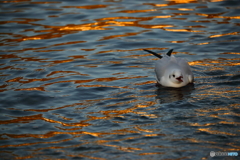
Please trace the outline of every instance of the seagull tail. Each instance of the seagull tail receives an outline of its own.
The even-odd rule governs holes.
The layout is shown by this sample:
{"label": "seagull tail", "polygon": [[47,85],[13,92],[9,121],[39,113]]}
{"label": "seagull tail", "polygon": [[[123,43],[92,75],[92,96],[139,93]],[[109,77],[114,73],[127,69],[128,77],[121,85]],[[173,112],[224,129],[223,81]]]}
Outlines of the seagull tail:
{"label": "seagull tail", "polygon": [[[162,57],[162,56],[152,51],[145,49],[143,49],[143,50],[152,54],[161,59]],[[169,50],[170,54],[172,53],[170,52]]]}

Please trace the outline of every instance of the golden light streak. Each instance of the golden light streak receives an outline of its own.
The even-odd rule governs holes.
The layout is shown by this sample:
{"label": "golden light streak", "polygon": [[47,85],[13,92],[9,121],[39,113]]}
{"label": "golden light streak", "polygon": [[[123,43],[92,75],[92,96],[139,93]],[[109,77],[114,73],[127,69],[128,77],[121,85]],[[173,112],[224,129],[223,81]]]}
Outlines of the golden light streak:
{"label": "golden light streak", "polygon": [[219,2],[224,1],[226,0],[210,0],[210,2]]}
{"label": "golden light streak", "polygon": [[28,138],[26,137],[40,138],[44,139],[46,138],[50,138],[60,134],[78,135],[86,134],[87,135],[91,135],[95,137],[100,137],[101,135],[105,135],[110,133],[90,132],[83,131],[67,132],[51,131],[50,131],[44,134],[9,134],[5,133],[0,135],[4,136],[3,135],[7,136],[11,138]]}
{"label": "golden light streak", "polygon": [[[58,3],[62,3],[57,1],[48,2],[44,1],[46,2],[28,2],[31,4],[49,4]],[[21,2],[24,1],[30,1],[28,0],[20,0]]]}
{"label": "golden light streak", "polygon": [[194,143],[205,143],[216,144],[218,142],[209,141],[205,141],[194,138],[188,138],[187,140]]}
{"label": "golden light streak", "polygon": [[84,43],[87,41],[71,41],[63,43],[59,43],[51,45],[50,46],[50,47],[59,46],[73,44]]}
{"label": "golden light streak", "polygon": [[185,8],[177,8],[177,10],[184,11],[193,11],[195,9]]}
{"label": "golden light streak", "polygon": [[149,12],[158,11],[155,9],[147,9],[145,10],[125,10],[117,12],[115,13],[134,13],[145,12]]}
{"label": "golden light streak", "polygon": [[137,126],[134,127],[134,128],[142,132],[152,133],[153,131],[147,129],[143,129]]}
{"label": "golden light streak", "polygon": [[118,149],[119,150],[126,152],[132,152],[140,150],[143,150],[141,148],[127,147],[120,146],[116,145],[105,144],[105,146],[113,147]]}
{"label": "golden light streak", "polygon": [[187,41],[168,41],[166,42],[175,43],[183,43]]}
{"label": "golden light streak", "polygon": [[157,4],[154,6],[159,7],[164,7],[169,5],[167,4]]}
{"label": "golden light streak", "polygon": [[[86,25],[71,25],[62,27],[58,30],[63,31],[81,31],[96,30],[106,30],[108,29],[102,27],[106,27],[108,26],[104,26],[100,27],[102,26],[97,26],[97,24],[90,25],[92,24],[88,24]],[[92,26],[94,25],[95,25],[96,26]]]}
{"label": "golden light streak", "polygon": [[96,4],[98,5],[93,5],[79,6],[63,6],[63,8],[72,8],[85,9],[95,9],[102,8],[106,8],[110,5]]}
{"label": "golden light streak", "polygon": [[[155,104],[156,104],[156,102],[152,102],[152,101],[150,102],[146,102],[143,104],[138,104],[132,107],[125,109],[119,110],[111,109],[113,110],[102,111],[96,112],[99,113],[100,113],[104,115],[106,119],[112,118],[115,117],[122,117],[122,114],[133,113],[138,114],[142,116],[145,116],[151,118],[157,118],[156,115],[152,114],[148,114],[147,112],[143,112],[135,111],[135,109],[139,108],[143,108],[151,106]],[[109,106],[118,106],[134,103],[138,101],[137,99],[133,99],[135,100],[131,100],[122,102],[117,102],[112,104],[106,105]],[[152,97],[154,96],[156,95],[152,95]]]}
{"label": "golden light streak", "polygon": [[[69,126],[76,127],[74,126],[78,127],[80,127],[78,126],[83,127],[91,125],[85,122],[73,123],[66,123],[43,117],[42,114],[37,114],[39,115],[26,116],[22,117],[18,117],[14,119],[10,120],[0,121],[0,124],[4,124],[17,123],[30,123],[32,121],[39,120],[43,120],[47,122],[53,123],[57,123],[62,125],[63,126]],[[64,106],[66,107],[62,107],[65,108],[70,106]],[[32,109],[27,110],[29,111]]]}
{"label": "golden light streak", "polygon": [[[157,25],[144,25],[139,23],[139,22],[144,21],[146,21],[157,18],[170,18],[173,16],[169,15],[165,15],[163,16],[141,17],[110,17],[106,18],[96,19],[96,22],[92,23],[80,24],[68,24],[64,26],[50,26],[44,25],[45,30],[38,30],[36,31],[31,29],[31,30],[26,29],[25,32],[30,31],[32,31],[36,33],[40,33],[39,35],[29,36],[22,35],[18,35],[16,39],[6,39],[7,42],[18,42],[32,40],[39,40],[57,38],[67,34],[70,34],[81,31],[98,30],[109,30],[111,26],[132,26],[146,28],[150,28],[148,29],[154,28],[173,27],[170,25],[163,25],[165,24]],[[35,25],[36,21],[39,21],[43,19],[41,19],[19,18],[19,20],[11,21],[4,21],[0,22],[3,24],[7,23],[11,23],[28,24]],[[35,48],[30,48],[27,50],[35,50],[39,51],[41,49],[45,49],[53,46],[45,46],[47,47]],[[132,19],[132,21],[121,21],[121,19]],[[142,10],[142,12],[146,12],[148,10]],[[105,6],[99,5],[100,7],[104,7]],[[66,45],[64,44],[58,44],[61,45]],[[77,42],[80,43],[84,43],[82,42]],[[75,7],[77,6],[72,6]],[[85,7],[80,7],[83,8]],[[70,44],[72,43],[67,43]]]}
{"label": "golden light streak", "polygon": [[212,130],[209,128],[200,128],[197,130],[204,132],[208,132],[208,133],[212,134],[216,135],[215,134],[219,135],[219,134],[223,135],[236,136],[237,136],[237,134],[226,132],[214,130]]}
{"label": "golden light streak", "polygon": [[172,29],[164,28],[164,30],[174,32],[205,32],[200,30],[184,29]]}
{"label": "golden light streak", "polygon": [[169,5],[167,4],[163,4],[149,3],[142,3],[145,5],[151,5],[157,7],[164,7]]}
{"label": "golden light streak", "polygon": [[197,13],[196,14],[196,15],[203,16],[207,18],[215,18],[230,19],[240,19],[240,16],[231,16],[233,17],[229,16],[219,16],[221,15],[225,13],[226,12],[221,12],[223,13],[211,14]]}
{"label": "golden light streak", "polygon": [[61,81],[53,82],[42,85],[42,86],[46,86],[59,83],[64,83],[71,82],[76,84],[81,83],[85,83],[94,81],[99,82],[106,82],[115,81],[123,79],[131,79],[140,78],[144,78],[148,76],[129,76],[127,77],[118,77],[120,78],[114,77],[98,78],[94,79],[82,80],[71,80]]}
{"label": "golden light streak", "polygon": [[[137,106],[135,107],[140,108],[144,108],[155,105],[157,103],[153,101],[147,101],[141,104],[137,104]],[[150,97],[148,98],[153,97],[156,95],[149,95],[144,97]]]}
{"label": "golden light streak", "polygon": [[15,91],[24,91],[22,90],[31,91],[35,90],[40,91],[45,91],[44,87],[33,87],[31,88],[27,88],[15,89]]}
{"label": "golden light streak", "polygon": [[166,0],[169,1],[170,4],[175,4],[188,3],[196,3],[199,1],[195,0]]}
{"label": "golden light streak", "polygon": [[233,33],[228,33],[215,35],[209,36],[209,38],[213,38],[225,36],[230,35],[239,35],[240,33],[240,32],[231,32]]}
{"label": "golden light streak", "polygon": [[142,85],[151,84],[155,84],[157,82],[155,81],[148,81],[144,82],[136,83],[133,85]]}
{"label": "golden light streak", "polygon": [[0,121],[0,124],[4,124],[15,123],[28,123],[35,120],[41,120],[42,118],[42,114],[37,114],[39,115],[26,116],[22,117],[18,117],[14,119],[8,120]]}
{"label": "golden light streak", "polygon": [[24,41],[31,40],[39,40],[43,38],[40,37],[29,37],[21,39]]}
{"label": "golden light streak", "polygon": [[156,29],[154,28],[158,28],[171,27],[175,27],[172,25],[155,25],[150,28]]}
{"label": "golden light streak", "polygon": [[80,50],[87,51],[94,51],[96,48],[92,49],[82,49]]}
{"label": "golden light streak", "polygon": [[233,54],[240,55],[240,52],[225,52],[223,53],[220,54]]}
{"label": "golden light streak", "polygon": [[113,86],[103,85],[99,85],[95,84],[97,85],[80,85],[75,88],[84,87],[89,87],[87,88],[92,87],[102,87],[115,88],[119,88],[128,89],[132,89],[127,86],[122,86],[124,87],[118,86]]}
{"label": "golden light streak", "polygon": [[139,155],[153,155],[160,154],[164,154],[164,152],[149,152],[147,153],[139,153]]}
{"label": "golden light streak", "polygon": [[195,61],[189,62],[188,61],[189,65],[194,65],[209,66],[217,66],[215,67],[219,66],[217,67],[226,66],[236,66],[240,65],[240,58],[230,58],[226,59],[224,58],[220,58],[216,60],[214,60],[208,59]]}
{"label": "golden light streak", "polygon": [[45,76],[47,77],[57,74],[63,75],[67,73],[70,73],[70,75],[78,75],[85,76],[89,76],[89,74],[83,74],[79,72],[75,71],[53,71],[47,75]]}
{"label": "golden light streak", "polygon": [[139,32],[132,32],[126,33],[119,35],[106,36],[100,39],[99,41],[112,39],[115,38],[123,37],[130,36],[134,36],[142,33],[146,31],[141,31]]}
{"label": "golden light streak", "polygon": [[37,81],[47,81],[60,78],[64,76],[58,76],[60,77],[48,78],[34,79],[28,79],[21,77],[17,77],[13,79],[8,80],[5,82],[11,82],[26,83],[31,83]]}
{"label": "golden light streak", "polygon": [[195,43],[191,43],[191,44],[196,45],[204,45],[208,44],[217,43],[230,42],[235,42],[240,40],[237,39],[235,40],[229,40],[215,41],[208,42],[193,44]]}
{"label": "golden light streak", "polygon": [[47,121],[45,122],[55,123],[62,124],[60,125],[66,126],[70,126],[85,127],[91,125],[91,124],[86,123],[82,122],[76,123],[64,123],[60,121],[58,121],[51,119],[43,117],[42,116],[42,120]]}

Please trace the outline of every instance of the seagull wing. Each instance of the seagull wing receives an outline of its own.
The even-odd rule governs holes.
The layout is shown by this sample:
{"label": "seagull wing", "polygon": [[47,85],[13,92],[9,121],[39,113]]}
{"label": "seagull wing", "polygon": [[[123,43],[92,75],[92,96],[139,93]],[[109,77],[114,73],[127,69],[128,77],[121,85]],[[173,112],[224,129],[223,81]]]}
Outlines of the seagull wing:
{"label": "seagull wing", "polygon": [[162,57],[162,56],[152,51],[145,49],[143,49],[143,50],[152,54],[161,59]]}
{"label": "seagull wing", "polygon": [[172,48],[171,50],[170,50],[165,54],[168,55],[170,57],[173,50]]}
{"label": "seagull wing", "polygon": [[177,62],[180,67],[181,67],[182,73],[183,71],[185,75],[186,74],[189,80],[189,82],[193,82],[193,74],[190,67],[188,63],[185,59],[181,58],[177,58]]}
{"label": "seagull wing", "polygon": [[164,74],[168,68],[170,60],[170,58],[168,57],[163,57],[163,58],[157,61],[156,61],[155,65],[155,69],[156,77],[158,81],[159,83],[161,79],[164,75]]}

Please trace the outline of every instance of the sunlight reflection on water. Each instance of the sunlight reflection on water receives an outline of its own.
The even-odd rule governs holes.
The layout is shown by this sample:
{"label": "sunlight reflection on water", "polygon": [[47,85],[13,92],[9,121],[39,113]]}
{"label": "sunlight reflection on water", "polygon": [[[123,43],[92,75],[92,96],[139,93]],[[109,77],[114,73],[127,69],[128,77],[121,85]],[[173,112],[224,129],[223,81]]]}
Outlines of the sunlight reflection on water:
{"label": "sunlight reflection on water", "polygon": [[[239,81],[240,77],[239,68],[240,61],[239,44],[239,14],[240,2],[232,0],[176,0],[146,1],[102,0],[81,2],[75,1],[16,1],[1,1],[0,22],[1,44],[0,65],[1,76],[0,93],[1,100],[0,115],[1,130],[0,135],[0,154],[2,159],[73,159],[77,158],[94,159],[202,159],[210,159],[210,151],[239,151],[240,142],[239,137],[240,114],[239,105]],[[158,59],[142,51],[144,49],[153,50],[159,53],[165,53],[169,48],[174,48],[173,54],[178,57],[186,58],[192,68],[195,78],[195,83],[179,89],[160,87],[155,86],[154,69],[154,61]]]}

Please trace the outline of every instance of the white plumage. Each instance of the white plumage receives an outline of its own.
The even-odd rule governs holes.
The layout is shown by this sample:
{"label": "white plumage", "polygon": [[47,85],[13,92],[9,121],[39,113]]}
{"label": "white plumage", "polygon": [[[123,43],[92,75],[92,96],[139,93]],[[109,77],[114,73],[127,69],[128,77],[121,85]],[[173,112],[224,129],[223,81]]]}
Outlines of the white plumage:
{"label": "white plumage", "polygon": [[162,56],[157,54],[157,53],[147,50],[143,49],[146,51],[160,58],[160,60],[157,60],[155,64],[155,71],[157,82],[163,86],[170,87],[174,87],[179,88],[177,87],[182,87],[190,83],[193,83],[194,77],[193,79],[193,74],[189,65],[185,59],[181,58],[177,58],[171,54],[173,50],[174,49],[171,50],[166,54]]}

